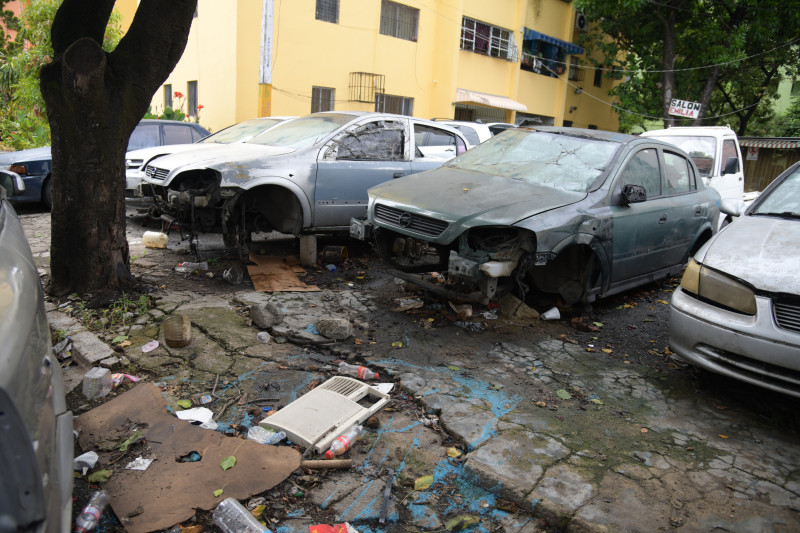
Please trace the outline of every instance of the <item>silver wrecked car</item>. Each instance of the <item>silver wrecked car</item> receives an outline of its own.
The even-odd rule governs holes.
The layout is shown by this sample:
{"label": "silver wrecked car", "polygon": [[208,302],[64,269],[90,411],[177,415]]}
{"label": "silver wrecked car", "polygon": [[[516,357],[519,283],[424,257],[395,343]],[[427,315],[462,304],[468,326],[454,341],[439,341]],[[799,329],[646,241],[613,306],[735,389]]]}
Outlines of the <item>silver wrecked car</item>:
{"label": "silver wrecked car", "polygon": [[59,363],[51,349],[50,333],[44,308],[43,293],[38,273],[20,221],[4,197],[24,194],[23,179],[15,173],[0,170],[0,292],[0,531],[68,532],[71,519],[73,439],[72,415],[66,408],[64,384]]}
{"label": "silver wrecked car", "polygon": [[689,263],[680,285],[672,297],[670,308],[670,347],[678,355],[690,363],[707,370],[800,398],[800,277],[798,273],[800,258],[800,161],[777,178],[741,216],[700,249]]}
{"label": "silver wrecked car", "polygon": [[221,232],[226,246],[236,248],[245,245],[253,232],[276,230],[288,234],[332,232],[348,232],[350,218],[366,215],[367,188],[380,183],[440,166],[447,158],[428,155],[417,145],[417,139],[429,132],[451,137],[455,155],[466,150],[467,142],[458,130],[426,120],[394,114],[336,111],[313,114],[280,124],[246,142],[230,145],[208,154],[199,154],[195,151],[164,156],[147,165],[145,181],[153,188],[155,208],[196,232]]}

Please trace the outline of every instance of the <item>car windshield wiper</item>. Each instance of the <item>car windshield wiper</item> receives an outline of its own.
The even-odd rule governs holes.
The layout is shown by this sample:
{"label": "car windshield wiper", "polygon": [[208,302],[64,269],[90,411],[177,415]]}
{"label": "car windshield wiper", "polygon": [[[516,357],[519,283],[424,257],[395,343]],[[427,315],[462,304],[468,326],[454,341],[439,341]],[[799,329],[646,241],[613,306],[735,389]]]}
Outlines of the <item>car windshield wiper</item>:
{"label": "car windshield wiper", "polygon": [[800,214],[788,211],[783,212],[755,212],[751,215],[766,216],[774,216],[778,217],[796,219],[800,219]]}

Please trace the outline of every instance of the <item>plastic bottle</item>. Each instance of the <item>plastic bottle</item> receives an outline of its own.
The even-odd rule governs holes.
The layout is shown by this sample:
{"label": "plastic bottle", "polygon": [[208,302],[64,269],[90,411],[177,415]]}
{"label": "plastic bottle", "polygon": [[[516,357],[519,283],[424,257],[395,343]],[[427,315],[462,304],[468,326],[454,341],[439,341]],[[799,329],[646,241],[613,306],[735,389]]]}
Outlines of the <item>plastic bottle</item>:
{"label": "plastic bottle", "polygon": [[263,525],[242,505],[235,498],[227,498],[219,503],[213,513],[213,522],[225,533],[269,533],[269,530]]}
{"label": "plastic bottle", "polygon": [[208,262],[193,263],[195,262],[181,262],[176,268],[175,266],[175,271],[181,273],[191,273],[195,271],[208,271]]}
{"label": "plastic bottle", "polygon": [[80,533],[93,531],[97,527],[104,508],[108,503],[108,496],[105,491],[101,490],[94,493],[90,498],[87,504],[76,519],[74,529],[75,533]]}
{"label": "plastic bottle", "polygon": [[356,377],[360,379],[378,379],[379,374],[370,370],[363,366],[353,365],[343,362],[339,364],[338,372],[340,373]]}
{"label": "plastic bottle", "polygon": [[356,425],[347,430],[333,441],[329,450],[324,454],[327,459],[331,459],[335,456],[341,455],[351,447],[353,443],[359,439],[363,432],[363,426],[359,425]]}

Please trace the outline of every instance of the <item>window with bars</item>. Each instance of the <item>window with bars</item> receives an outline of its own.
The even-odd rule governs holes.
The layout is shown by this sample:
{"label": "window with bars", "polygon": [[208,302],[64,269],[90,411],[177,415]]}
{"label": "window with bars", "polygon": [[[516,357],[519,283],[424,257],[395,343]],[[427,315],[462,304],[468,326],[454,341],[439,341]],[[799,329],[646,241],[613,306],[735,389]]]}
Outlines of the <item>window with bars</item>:
{"label": "window with bars", "polygon": [[339,0],[316,0],[316,19],[332,23],[338,23],[339,7]]}
{"label": "window with bars", "polygon": [[375,111],[378,112],[392,113],[402,115],[413,116],[413,98],[391,95],[383,93],[378,93],[376,96]]}
{"label": "window with bars", "polygon": [[417,42],[417,31],[419,16],[419,10],[411,7],[388,0],[382,0],[381,6],[380,33],[386,35]]}
{"label": "window with bars", "polygon": [[334,103],[335,89],[333,88],[320,87],[314,86],[312,89],[312,98],[311,113],[315,112],[330,111],[334,110]]}
{"label": "window with bars", "polygon": [[465,17],[462,20],[461,43],[461,49],[494,57],[506,59],[513,57],[515,50],[512,31]]}
{"label": "window with bars", "polygon": [[187,108],[188,106],[187,115],[190,116],[197,116],[198,112],[198,81],[189,81],[187,84]]}
{"label": "window with bars", "polygon": [[164,84],[163,89],[164,107],[172,107],[173,103],[173,92],[171,84]]}
{"label": "window with bars", "polygon": [[603,73],[601,69],[597,69],[599,70],[595,70],[594,77],[593,85],[596,87],[601,87],[602,85],[602,77]]}
{"label": "window with bars", "polygon": [[584,81],[585,74],[579,59],[575,57],[571,56],[570,61],[568,79],[572,81]]}

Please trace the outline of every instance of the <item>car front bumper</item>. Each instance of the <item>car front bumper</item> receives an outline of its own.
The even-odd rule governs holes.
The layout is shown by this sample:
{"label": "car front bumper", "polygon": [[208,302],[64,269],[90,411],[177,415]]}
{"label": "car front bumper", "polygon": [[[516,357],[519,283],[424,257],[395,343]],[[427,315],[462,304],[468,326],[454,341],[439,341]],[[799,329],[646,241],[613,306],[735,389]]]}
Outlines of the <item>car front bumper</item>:
{"label": "car front bumper", "polygon": [[769,298],[756,296],[757,311],[754,317],[727,311],[694,298],[678,287],[674,293],[670,305],[670,347],[673,352],[693,365],[710,371],[800,398],[800,333],[777,327],[773,314],[772,302]]}

